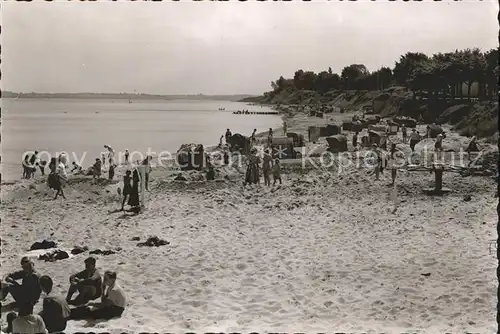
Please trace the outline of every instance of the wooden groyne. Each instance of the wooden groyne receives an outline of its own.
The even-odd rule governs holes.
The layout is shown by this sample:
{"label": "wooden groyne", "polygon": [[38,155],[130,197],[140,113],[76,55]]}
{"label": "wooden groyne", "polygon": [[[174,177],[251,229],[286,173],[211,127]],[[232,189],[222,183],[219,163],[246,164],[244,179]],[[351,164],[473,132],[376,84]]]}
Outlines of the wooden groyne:
{"label": "wooden groyne", "polygon": [[236,111],[232,113],[236,115],[278,115],[281,113],[277,111],[270,111],[266,112],[262,111],[251,112],[247,111],[241,112],[243,111]]}

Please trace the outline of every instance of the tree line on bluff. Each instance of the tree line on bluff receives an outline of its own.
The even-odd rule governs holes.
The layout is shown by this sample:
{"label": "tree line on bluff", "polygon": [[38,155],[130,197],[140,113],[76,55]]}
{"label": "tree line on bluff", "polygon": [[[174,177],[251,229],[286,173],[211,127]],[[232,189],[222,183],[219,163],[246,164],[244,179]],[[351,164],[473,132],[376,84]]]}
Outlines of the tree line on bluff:
{"label": "tree line on bluff", "polygon": [[499,69],[498,49],[492,49],[486,52],[482,52],[476,48],[444,53],[438,53],[430,56],[417,52],[409,52],[401,56],[393,68],[383,67],[370,73],[364,64],[353,64],[343,68],[341,74],[333,73],[331,69],[317,73],[310,71],[299,70],[295,72],[293,79],[285,79],[282,75],[278,80],[271,82],[272,91],[264,93],[265,97],[269,99],[283,91],[303,90],[314,91],[322,95],[333,90],[382,90],[394,85],[408,87],[414,94],[414,99],[417,92],[427,92],[427,99],[463,97],[463,86],[467,87],[467,96],[470,100],[472,84],[477,83],[478,88],[477,95],[479,99],[496,99],[498,83]]}

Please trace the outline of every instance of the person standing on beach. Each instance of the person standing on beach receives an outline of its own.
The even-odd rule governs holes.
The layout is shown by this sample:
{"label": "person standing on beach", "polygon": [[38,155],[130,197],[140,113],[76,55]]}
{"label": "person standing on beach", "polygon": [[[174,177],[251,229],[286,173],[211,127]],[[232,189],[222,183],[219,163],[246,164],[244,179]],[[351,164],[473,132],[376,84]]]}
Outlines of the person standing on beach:
{"label": "person standing on beach", "polygon": [[393,143],[391,144],[390,155],[389,166],[391,169],[391,175],[392,181],[391,186],[394,185],[397,174],[397,168],[395,159],[396,159],[395,155],[397,152],[397,148],[395,143]]}
{"label": "person standing on beach", "polygon": [[152,158],[151,156],[147,156],[146,159],[143,160],[142,165],[145,166],[145,190],[148,191],[149,191],[148,186],[149,181],[149,177],[151,170],[151,162]]}
{"label": "person standing on beach", "polygon": [[230,130],[230,129],[227,129],[225,135],[226,144],[230,144],[229,143],[232,136],[232,134]]}
{"label": "person standing on beach", "polygon": [[138,212],[138,208],[140,207],[139,193],[139,189],[140,177],[137,168],[134,170],[132,174],[132,187],[131,191],[129,195],[128,205],[130,205],[133,211]]}
{"label": "person standing on beach", "polygon": [[420,141],[420,136],[416,131],[416,129],[412,129],[412,133],[410,135],[410,147],[412,151],[413,153],[415,149],[415,145]]}
{"label": "person standing on beach", "polygon": [[402,135],[403,143],[406,143],[407,141],[407,129],[405,125],[403,123],[401,130],[402,131]]}
{"label": "person standing on beach", "polygon": [[273,138],[273,132],[272,128],[269,128],[268,136],[268,140],[267,141],[268,147],[271,147]]}
{"label": "person standing on beach", "polygon": [[256,132],[258,130],[254,129],[250,138],[251,142],[251,145],[254,145],[256,142],[256,136],[255,138]]}
{"label": "person standing on beach", "polygon": [[[66,299],[67,303],[71,305],[78,305],[85,304],[100,297],[102,293],[102,279],[96,267],[96,259],[93,257],[89,257],[84,261],[85,265],[85,269],[78,273],[70,276],[70,287]],[[77,292],[79,293],[77,297],[72,300],[72,296]]]}
{"label": "person standing on beach", "polygon": [[221,148],[223,145],[223,141],[224,135],[221,135],[220,140],[219,138],[219,143],[218,147]]}
{"label": "person standing on beach", "polygon": [[283,121],[283,132],[284,136],[287,136],[287,125],[286,121]]}
{"label": "person standing on beach", "polygon": [[355,152],[357,150],[358,140],[358,132],[355,132],[354,136],[353,134],[352,144],[354,148]]}
{"label": "person standing on beach", "polygon": [[41,173],[43,177],[44,175],[45,177],[45,167],[47,164],[48,163],[44,160],[41,160],[38,165]]}
{"label": "person standing on beach", "polygon": [[127,170],[126,173],[123,178],[123,198],[121,210],[122,211],[124,210],[124,206],[127,199],[130,198],[132,192],[132,188],[131,181],[132,181],[131,172],[130,170]]}
{"label": "person standing on beach", "polygon": [[62,296],[56,295],[50,295],[53,287],[53,280],[48,276],[42,276],[39,281],[41,289],[46,295],[43,301],[43,310],[39,313],[44,322],[49,333],[63,332],[66,328],[68,318],[69,319],[71,311],[67,302]]}
{"label": "person standing on beach", "polygon": [[377,144],[373,144],[372,146],[372,150],[375,161],[375,166],[374,170],[375,176],[375,180],[379,180],[379,176],[382,171],[382,161],[381,152],[378,148],[378,146]]}
{"label": "person standing on beach", "polygon": [[29,156],[27,155],[26,154],[22,163],[23,169],[23,174],[22,179],[29,179],[31,174],[30,169],[31,168],[29,162]]}
{"label": "person standing on beach", "polygon": [[57,186],[57,191],[54,199],[55,201],[60,193],[65,200],[66,198],[63,191],[64,184],[65,185],[66,184],[68,179],[66,171],[66,167],[62,160],[59,160],[59,163],[57,169],[57,181],[58,179]]}
{"label": "person standing on beach", "polygon": [[128,164],[129,164],[129,157],[130,155],[128,149],[126,149],[125,152],[125,163]]}
{"label": "person standing on beach", "polygon": [[110,164],[108,172],[108,177],[109,181],[112,181],[114,177],[115,173],[115,166],[114,164]]}
{"label": "person standing on beach", "polygon": [[270,153],[270,149],[269,148],[265,150],[263,158],[263,163],[262,168],[264,180],[264,182],[266,186],[270,186],[271,185],[270,178],[271,171],[272,157]]}
{"label": "person standing on beach", "polygon": [[106,164],[106,157],[104,153],[102,153],[101,156],[101,168],[104,168]]}
{"label": "person standing on beach", "polygon": [[272,168],[273,178],[273,187],[276,183],[276,181],[279,181],[280,185],[282,184],[281,173],[280,165],[280,161],[277,157],[274,161],[274,164]]}
{"label": "person standing on beach", "polygon": [[104,149],[105,147],[108,151],[108,161],[110,165],[114,164],[114,156],[115,152],[114,152],[113,148],[109,147],[111,146],[105,145],[104,144]]}

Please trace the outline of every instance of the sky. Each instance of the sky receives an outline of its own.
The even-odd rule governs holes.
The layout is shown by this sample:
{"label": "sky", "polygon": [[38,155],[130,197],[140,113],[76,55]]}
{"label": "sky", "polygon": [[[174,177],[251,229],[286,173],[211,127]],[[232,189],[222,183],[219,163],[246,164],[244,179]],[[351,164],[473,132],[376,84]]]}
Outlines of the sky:
{"label": "sky", "polygon": [[84,92],[174,94],[258,94],[270,90],[270,82],[282,76],[291,78],[297,69],[320,71],[330,68],[339,74],[343,67],[354,63],[366,65],[369,70],[375,70],[383,66],[393,67],[396,60],[407,51],[417,51],[429,54],[476,47],[486,50],[498,47],[498,3],[493,1],[432,2],[425,0],[421,2],[318,2],[142,2],[47,2],[33,3],[9,1],[1,3],[2,89],[20,92]]}

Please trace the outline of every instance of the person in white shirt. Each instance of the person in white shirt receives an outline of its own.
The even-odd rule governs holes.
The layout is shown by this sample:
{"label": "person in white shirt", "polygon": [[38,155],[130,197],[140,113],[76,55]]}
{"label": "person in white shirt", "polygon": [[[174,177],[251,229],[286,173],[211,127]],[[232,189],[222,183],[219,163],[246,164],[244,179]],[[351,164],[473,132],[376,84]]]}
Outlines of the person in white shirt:
{"label": "person in white shirt", "polygon": [[100,304],[97,309],[90,311],[89,316],[92,319],[110,319],[116,317],[120,317],[124,311],[127,302],[124,290],[117,284],[116,280],[117,276],[116,272],[110,271],[106,271],[104,275],[103,286],[103,292]]}
{"label": "person in white shirt", "polygon": [[37,334],[42,333],[49,334],[46,328],[43,320],[41,316],[33,314],[33,303],[21,303],[18,316],[12,321],[12,333],[29,334]]}
{"label": "person in white shirt", "polygon": [[57,171],[56,171],[58,179],[58,185],[56,194],[54,200],[57,199],[58,195],[61,194],[64,199],[66,199],[63,190],[63,188],[66,183],[68,178],[67,179],[66,167],[62,160],[60,159],[59,158],[59,163],[57,167]]}

